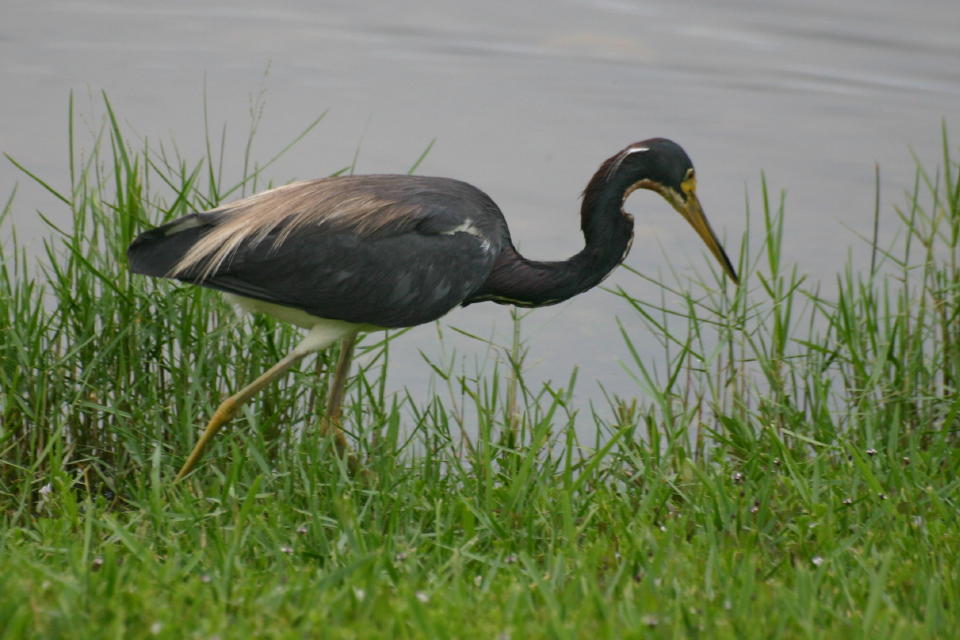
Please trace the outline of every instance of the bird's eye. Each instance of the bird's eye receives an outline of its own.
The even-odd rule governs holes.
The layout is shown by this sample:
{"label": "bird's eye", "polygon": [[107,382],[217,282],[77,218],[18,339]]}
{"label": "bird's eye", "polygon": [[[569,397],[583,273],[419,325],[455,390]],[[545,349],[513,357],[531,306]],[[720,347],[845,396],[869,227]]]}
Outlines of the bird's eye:
{"label": "bird's eye", "polygon": [[691,193],[696,189],[696,180],[693,168],[689,168],[686,172],[683,180],[680,185],[681,191],[684,195]]}

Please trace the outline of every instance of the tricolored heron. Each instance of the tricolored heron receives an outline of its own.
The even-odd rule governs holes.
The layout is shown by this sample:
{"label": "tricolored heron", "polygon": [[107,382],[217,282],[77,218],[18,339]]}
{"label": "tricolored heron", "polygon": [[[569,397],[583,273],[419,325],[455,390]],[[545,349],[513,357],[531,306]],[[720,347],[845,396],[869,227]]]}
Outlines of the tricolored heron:
{"label": "tricolored heron", "polygon": [[656,138],[631,144],[603,162],[584,190],[580,218],[586,247],[568,260],[544,262],[529,260],[516,251],[502,213],[492,199],[471,184],[447,178],[400,175],[370,175],[331,177],[288,184],[204,212],[190,214],[139,235],[127,249],[131,268],[136,273],[176,279],[223,291],[231,301],[250,311],[267,313],[310,330],[287,356],[219,406],[177,476],[178,481],[193,469],[208,442],[243,403],[305,356],[344,340],[327,407],[327,419],[337,418],[353,342],[358,331],[414,326],[438,319],[456,306],[483,301],[532,307],[556,304],[599,284],[626,256],[633,236],[633,217],[622,210],[625,200],[638,187],[658,192],[691,224],[735,284],[737,273],[708,223],[697,197],[695,171],[685,151],[671,140]]}

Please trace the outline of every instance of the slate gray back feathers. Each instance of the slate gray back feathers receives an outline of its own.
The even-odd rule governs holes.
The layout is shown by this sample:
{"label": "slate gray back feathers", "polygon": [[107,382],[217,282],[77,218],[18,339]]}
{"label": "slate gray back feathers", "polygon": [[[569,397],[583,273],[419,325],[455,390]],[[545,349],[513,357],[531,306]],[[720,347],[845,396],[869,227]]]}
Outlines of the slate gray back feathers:
{"label": "slate gray back feathers", "polygon": [[[490,198],[467,183],[451,179],[397,175],[371,175],[327,178],[289,184],[205,212],[188,215],[140,235],[129,247],[128,256],[133,272],[168,277],[299,309],[316,316],[385,327],[410,326],[435,319],[466,299],[485,280],[504,241],[509,241],[502,214]],[[432,287],[418,286],[428,280]]]}

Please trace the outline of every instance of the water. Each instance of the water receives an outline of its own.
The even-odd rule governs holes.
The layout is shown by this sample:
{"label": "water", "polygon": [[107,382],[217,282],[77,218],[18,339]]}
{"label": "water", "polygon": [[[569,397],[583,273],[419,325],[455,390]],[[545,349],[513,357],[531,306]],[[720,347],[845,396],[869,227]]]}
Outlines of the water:
{"label": "water", "polygon": [[[876,162],[883,173],[884,234],[892,227],[891,208],[913,181],[911,150],[931,165],[939,159],[941,119],[960,132],[960,7],[955,0],[810,2],[623,1],[528,3],[497,0],[480,4],[427,0],[411,3],[306,2],[162,2],[3,0],[0,10],[0,148],[55,184],[66,185],[65,124],[68,91],[76,92],[81,112],[94,115],[101,88],[136,132],[153,139],[174,137],[188,158],[201,155],[204,93],[212,123],[228,123],[234,169],[239,167],[251,95],[265,87],[268,106],[254,154],[264,160],[321,112],[330,109],[319,130],[268,173],[278,182],[324,175],[349,164],[356,153],[358,172],[403,172],[434,137],[437,142],[419,172],[465,179],[486,190],[504,209],[520,251],[536,259],[560,259],[579,250],[578,195],[599,162],[629,142],[656,135],[671,137],[685,146],[698,168],[700,198],[732,257],[743,229],[745,193],[758,212],[759,176],[764,170],[773,188],[787,188],[786,258],[829,284],[851,251],[862,262],[868,253],[855,235],[871,233]],[[606,291],[594,290],[556,307],[535,311],[524,323],[532,379],[565,381],[574,366],[580,366],[579,402],[602,401],[599,386],[626,396],[640,393],[619,362],[628,356],[619,338],[616,317],[654,359],[645,331],[627,305]],[[653,194],[636,193],[627,204],[639,223],[629,265],[654,275],[667,253],[676,267],[705,269],[708,259],[693,231]],[[5,163],[0,164],[0,195],[21,182],[13,222],[28,241],[45,233],[35,210],[64,219],[64,208]],[[430,373],[419,354],[439,355],[435,326],[417,328],[396,344],[391,386],[409,385],[416,395],[427,387]],[[442,322],[508,344],[511,327],[507,308],[485,303],[453,312]],[[622,269],[604,283],[643,296],[653,291]],[[471,359],[485,356],[484,347],[450,332],[446,341]]]}

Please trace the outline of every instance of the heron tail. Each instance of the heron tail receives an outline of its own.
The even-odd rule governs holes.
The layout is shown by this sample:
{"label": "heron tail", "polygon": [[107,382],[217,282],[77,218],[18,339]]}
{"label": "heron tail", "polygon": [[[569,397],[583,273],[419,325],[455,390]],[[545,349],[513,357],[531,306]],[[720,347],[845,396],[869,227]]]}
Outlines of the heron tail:
{"label": "heron tail", "polygon": [[127,255],[131,270],[135,273],[157,277],[171,277],[174,268],[187,251],[210,230],[212,224],[197,214],[190,214],[161,226],[144,232],[135,238],[128,248]]}

